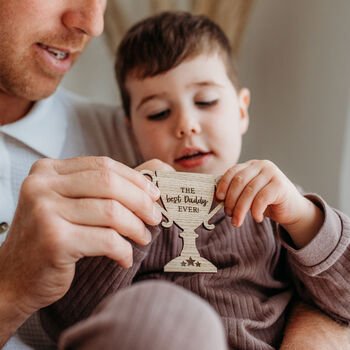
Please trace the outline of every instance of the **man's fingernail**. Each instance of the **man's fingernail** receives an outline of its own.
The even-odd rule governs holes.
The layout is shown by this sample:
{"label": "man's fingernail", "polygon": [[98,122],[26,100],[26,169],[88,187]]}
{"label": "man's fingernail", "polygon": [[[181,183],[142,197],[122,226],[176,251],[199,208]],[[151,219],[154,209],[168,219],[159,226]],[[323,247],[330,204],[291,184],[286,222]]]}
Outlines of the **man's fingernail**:
{"label": "man's fingernail", "polygon": [[237,227],[238,221],[236,217],[233,217],[232,220],[232,224]]}
{"label": "man's fingernail", "polygon": [[217,196],[218,199],[223,200],[224,198],[224,193],[222,192],[217,192],[216,196]]}
{"label": "man's fingernail", "polygon": [[146,242],[147,244],[151,242],[152,240],[152,235],[150,231],[146,228],[146,235],[145,233]]}
{"label": "man's fingernail", "polygon": [[155,220],[158,224],[162,219],[162,215],[160,211],[156,205],[154,205],[153,210],[153,216],[154,222]]}
{"label": "man's fingernail", "polygon": [[160,194],[159,188],[152,183],[150,182],[148,182],[148,190],[152,197],[154,198],[158,198]]}
{"label": "man's fingernail", "polygon": [[233,212],[233,210],[229,208],[225,208],[224,210],[226,215],[228,216],[232,216]]}
{"label": "man's fingernail", "polygon": [[125,268],[129,268],[132,267],[133,263],[133,258],[131,257],[127,262]]}

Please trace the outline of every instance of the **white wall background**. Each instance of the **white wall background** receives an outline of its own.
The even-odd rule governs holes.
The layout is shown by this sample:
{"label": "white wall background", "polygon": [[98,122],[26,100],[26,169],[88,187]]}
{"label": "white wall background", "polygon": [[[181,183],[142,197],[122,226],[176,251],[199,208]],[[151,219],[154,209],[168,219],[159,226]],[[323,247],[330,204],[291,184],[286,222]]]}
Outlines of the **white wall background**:
{"label": "white wall background", "polygon": [[[252,102],[250,112],[250,129],[245,137],[241,161],[253,158],[272,160],[295,182],[301,185],[305,190],[319,193],[332,205],[338,207],[350,214],[350,142],[350,102],[350,49],[349,39],[350,35],[350,0],[295,0],[291,1],[271,0],[257,0],[247,27],[238,61],[241,79],[252,91]],[[119,99],[114,80],[112,55],[107,51],[103,36],[92,42],[80,60],[64,80],[64,85],[68,88],[99,102],[118,103]]]}

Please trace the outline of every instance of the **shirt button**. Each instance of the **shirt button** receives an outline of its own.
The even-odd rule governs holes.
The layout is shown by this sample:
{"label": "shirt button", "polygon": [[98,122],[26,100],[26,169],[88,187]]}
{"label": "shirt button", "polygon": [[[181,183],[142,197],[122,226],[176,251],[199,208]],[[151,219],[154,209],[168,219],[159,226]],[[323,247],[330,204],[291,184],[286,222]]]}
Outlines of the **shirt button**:
{"label": "shirt button", "polygon": [[1,234],[5,233],[8,229],[9,227],[8,223],[4,222],[3,222],[1,223],[0,224],[0,234]]}

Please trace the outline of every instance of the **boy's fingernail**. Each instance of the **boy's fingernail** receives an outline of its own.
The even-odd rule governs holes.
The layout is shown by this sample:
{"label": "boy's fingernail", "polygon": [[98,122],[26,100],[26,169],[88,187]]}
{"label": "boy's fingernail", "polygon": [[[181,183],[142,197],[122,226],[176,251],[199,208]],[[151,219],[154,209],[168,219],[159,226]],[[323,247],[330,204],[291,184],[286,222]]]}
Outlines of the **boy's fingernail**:
{"label": "boy's fingernail", "polygon": [[159,188],[152,183],[150,182],[148,182],[148,191],[151,195],[152,197],[157,199],[158,197],[159,199],[160,193]]}
{"label": "boy's fingernail", "polygon": [[146,228],[145,237],[146,242],[147,244],[151,242],[152,240],[152,235],[150,231]]}

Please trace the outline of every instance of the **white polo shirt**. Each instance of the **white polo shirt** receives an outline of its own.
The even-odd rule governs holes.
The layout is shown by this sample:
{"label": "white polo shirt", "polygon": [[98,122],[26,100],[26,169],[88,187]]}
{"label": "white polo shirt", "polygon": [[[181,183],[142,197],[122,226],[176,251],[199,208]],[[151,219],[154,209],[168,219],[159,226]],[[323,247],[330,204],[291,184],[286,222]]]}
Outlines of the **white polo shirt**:
{"label": "white polo shirt", "polygon": [[[0,245],[4,240],[13,218],[21,185],[28,173],[33,163],[37,160],[45,157],[59,159],[88,155],[103,155],[111,157],[132,167],[141,161],[134,148],[134,142],[129,129],[125,124],[121,109],[116,107],[89,103],[84,99],[60,88],[54,95],[35,104],[25,117],[14,123],[0,126]],[[44,349],[45,345],[39,334],[35,334],[33,327],[37,329],[37,316],[33,316],[24,327],[24,337],[34,346]],[[17,334],[6,344],[5,349],[29,349],[19,339]],[[28,339],[34,336],[40,339]]]}

